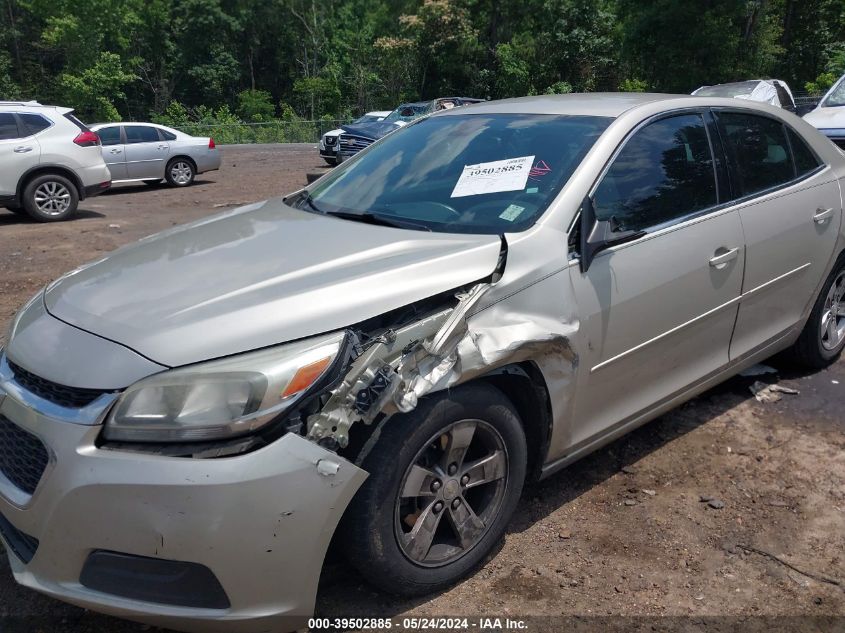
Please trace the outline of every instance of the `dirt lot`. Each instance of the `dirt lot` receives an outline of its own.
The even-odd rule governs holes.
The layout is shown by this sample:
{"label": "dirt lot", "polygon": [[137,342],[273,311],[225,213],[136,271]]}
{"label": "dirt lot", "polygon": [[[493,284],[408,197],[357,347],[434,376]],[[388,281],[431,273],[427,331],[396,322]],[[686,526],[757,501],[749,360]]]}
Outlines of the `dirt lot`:
{"label": "dirt lot", "polygon": [[[737,378],[656,421],[554,477],[527,490],[501,549],[474,576],[446,593],[410,602],[378,593],[336,557],[327,565],[318,602],[318,614],[325,617],[426,615],[541,616],[583,616],[588,620],[568,620],[608,628],[613,620],[589,620],[590,616],[683,616],[662,622],[700,622],[704,616],[736,616],[750,627],[756,616],[836,616],[811,630],[845,630],[845,406],[845,361],[815,374],[797,373],[773,360],[781,374],[764,378],[800,390],[776,403],[759,404],[748,390],[753,379]],[[289,192],[305,182],[305,173],[320,164],[312,145],[226,148],[222,171],[200,176],[196,185],[184,190],[127,185],[84,203],[76,221],[42,226],[0,210],[0,321],[6,322],[25,300],[57,275],[119,246],[165,228],[220,211],[225,207]],[[30,631],[138,631],[146,627],[101,616],[59,603],[14,585],[4,557],[0,567],[0,623],[17,622]],[[794,631],[808,626],[808,620],[773,619],[766,625]],[[561,620],[538,620],[557,630]]]}

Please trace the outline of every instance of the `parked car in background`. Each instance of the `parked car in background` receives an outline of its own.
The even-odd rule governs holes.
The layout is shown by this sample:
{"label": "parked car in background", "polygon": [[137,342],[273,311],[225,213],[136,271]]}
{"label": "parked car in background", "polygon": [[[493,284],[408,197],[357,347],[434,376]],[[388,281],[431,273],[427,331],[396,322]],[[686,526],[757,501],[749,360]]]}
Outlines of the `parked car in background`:
{"label": "parked car in background", "polygon": [[833,141],[836,145],[845,150],[845,74],[831,87],[815,109],[805,115],[804,119]]}
{"label": "parked car in background", "polygon": [[[338,139],[343,130],[341,127],[330,131],[322,135],[319,146],[319,151],[320,155],[328,164],[333,165],[337,164],[337,159]],[[378,122],[382,120],[392,112],[390,111],[375,111],[365,114],[348,125],[360,125],[370,123]]]}
{"label": "parked car in background", "polygon": [[337,156],[339,162],[349,158],[379,139],[390,133],[419,118],[435,112],[480,102],[485,100],[465,97],[442,97],[434,100],[402,104],[389,114],[381,122],[345,127],[340,137],[340,146]]}
{"label": "parked car in background", "polygon": [[729,97],[767,103],[794,112],[796,108],[794,98],[790,89],[784,81],[775,79],[758,79],[738,82],[721,84],[712,86],[704,86],[694,91],[692,95],[698,96],[721,97]]}
{"label": "parked car in background", "polygon": [[0,101],[0,205],[18,213],[26,213],[36,221],[49,222],[68,219],[76,212],[79,201],[104,191],[111,185],[111,176],[102,158],[99,137],[72,115],[73,109],[54,106],[45,106],[33,101],[27,102]]}
{"label": "parked car in background", "polygon": [[533,96],[450,110],[417,120],[302,190],[151,236],[62,277],[34,296],[13,319],[0,366],[0,532],[17,582],[76,605],[165,627],[201,631],[285,631],[304,628],[312,611],[324,558],[331,540],[367,580],[392,593],[424,596],[470,575],[498,545],[515,511],[525,482],[546,477],[757,362],[786,349],[806,367],[833,364],[845,345],[845,234],[841,223],[845,156],[800,118],[767,104],[716,98],[619,93]]}
{"label": "parked car in background", "polygon": [[113,183],[140,181],[149,184],[157,184],[164,180],[172,186],[181,187],[190,185],[197,174],[219,169],[221,164],[221,151],[217,148],[213,139],[208,137],[194,137],[168,127],[148,123],[125,122],[95,124],[90,127],[101,137],[103,157],[111,172]]}

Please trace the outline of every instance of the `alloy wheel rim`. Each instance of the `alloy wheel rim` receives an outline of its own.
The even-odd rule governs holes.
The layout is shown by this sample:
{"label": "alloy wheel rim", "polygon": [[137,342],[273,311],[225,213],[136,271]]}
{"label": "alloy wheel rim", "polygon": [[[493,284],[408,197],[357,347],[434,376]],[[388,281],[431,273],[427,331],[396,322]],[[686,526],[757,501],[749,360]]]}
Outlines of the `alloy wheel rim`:
{"label": "alloy wheel rim", "polygon": [[837,277],[830,289],[826,298],[822,314],[820,329],[821,343],[824,348],[829,351],[837,350],[845,338],[845,271],[841,271]]}
{"label": "alloy wheel rim", "polygon": [[401,551],[412,562],[423,567],[440,567],[456,561],[474,548],[488,531],[501,509],[508,481],[508,455],[504,441],[498,431],[488,423],[478,419],[468,419],[454,423],[431,438],[419,452],[402,478],[395,504],[395,535]]}
{"label": "alloy wheel rim", "polygon": [[181,162],[174,163],[171,168],[171,176],[176,183],[181,184],[186,184],[190,182],[192,170],[189,164],[179,161]]}
{"label": "alloy wheel rim", "polygon": [[56,181],[47,181],[37,187],[34,194],[34,200],[36,208],[42,213],[49,216],[56,216],[61,215],[67,211],[71,204],[71,194],[67,187],[61,183]]}

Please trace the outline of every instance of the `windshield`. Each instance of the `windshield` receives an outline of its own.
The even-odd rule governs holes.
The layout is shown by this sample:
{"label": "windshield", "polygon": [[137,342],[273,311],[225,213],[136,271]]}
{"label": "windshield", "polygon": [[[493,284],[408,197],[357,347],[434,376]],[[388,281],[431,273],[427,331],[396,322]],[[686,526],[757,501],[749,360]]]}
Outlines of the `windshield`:
{"label": "windshield", "polygon": [[402,121],[409,122],[421,117],[430,112],[433,104],[429,103],[414,103],[401,105],[382,120],[387,121]]}
{"label": "windshield", "polygon": [[822,107],[834,107],[845,106],[845,75],[842,76],[834,88],[829,94],[822,104]]}
{"label": "windshield", "polygon": [[705,87],[700,89],[695,92],[695,96],[722,97],[732,97],[750,95],[759,83],[758,81],[744,81],[746,82],[731,83]]}
{"label": "windshield", "polygon": [[382,222],[434,231],[496,234],[525,230],[537,220],[568,180],[587,152],[612,120],[608,117],[504,114],[460,114],[426,118],[389,135],[351,162],[337,169],[319,182],[299,206],[317,212],[374,217]]}
{"label": "windshield", "polygon": [[373,115],[366,114],[357,119],[353,121],[353,124],[361,124],[379,121],[380,117]]}

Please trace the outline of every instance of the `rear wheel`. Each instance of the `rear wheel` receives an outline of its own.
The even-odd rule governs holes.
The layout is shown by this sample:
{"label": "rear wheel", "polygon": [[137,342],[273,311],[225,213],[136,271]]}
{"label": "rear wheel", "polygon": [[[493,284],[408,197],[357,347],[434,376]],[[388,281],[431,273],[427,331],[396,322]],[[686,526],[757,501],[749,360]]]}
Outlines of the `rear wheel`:
{"label": "rear wheel", "polygon": [[68,219],[76,212],[79,200],[79,194],[74,184],[66,177],[56,174],[45,174],[34,177],[25,187],[22,198],[24,209],[35,220],[41,222],[53,222]]}
{"label": "rear wheel", "polygon": [[830,275],[823,286],[803,331],[791,351],[793,356],[800,364],[813,368],[823,368],[835,361],[845,347],[845,253],[843,253],[836,262]]}
{"label": "rear wheel", "polygon": [[442,589],[466,576],[481,563],[502,536],[517,505],[526,474],[527,448],[521,423],[510,401],[498,390],[486,384],[466,385],[423,400],[414,412],[387,420],[378,442],[362,465],[371,474],[349,507],[342,530],[349,558],[368,580],[388,592],[404,595],[421,595]]}
{"label": "rear wheel", "polygon": [[169,162],[166,168],[165,177],[168,183],[173,186],[182,187],[190,185],[194,180],[196,173],[196,169],[193,163],[189,160],[185,158],[175,158]]}

